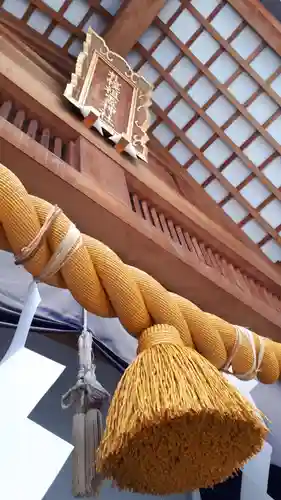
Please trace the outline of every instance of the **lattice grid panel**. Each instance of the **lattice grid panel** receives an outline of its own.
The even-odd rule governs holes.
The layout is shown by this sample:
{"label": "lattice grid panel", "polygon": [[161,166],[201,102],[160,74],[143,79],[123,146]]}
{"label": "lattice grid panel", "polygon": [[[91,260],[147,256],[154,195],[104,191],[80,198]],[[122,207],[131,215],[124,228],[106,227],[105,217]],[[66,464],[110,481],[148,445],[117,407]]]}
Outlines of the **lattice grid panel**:
{"label": "lattice grid panel", "polygon": [[153,97],[153,121],[150,132],[173,157],[182,166],[261,249],[274,262],[281,260],[281,161],[281,59],[240,16],[225,0],[169,0],[153,24],[141,38],[128,59],[133,66],[155,86]]}
{"label": "lattice grid panel", "polygon": [[64,53],[76,57],[81,50],[85,35],[90,25],[98,34],[103,35],[105,31],[111,24],[115,15],[121,7],[123,0],[4,0],[0,1],[3,9],[22,21],[28,26],[41,35],[46,40],[60,47]]}

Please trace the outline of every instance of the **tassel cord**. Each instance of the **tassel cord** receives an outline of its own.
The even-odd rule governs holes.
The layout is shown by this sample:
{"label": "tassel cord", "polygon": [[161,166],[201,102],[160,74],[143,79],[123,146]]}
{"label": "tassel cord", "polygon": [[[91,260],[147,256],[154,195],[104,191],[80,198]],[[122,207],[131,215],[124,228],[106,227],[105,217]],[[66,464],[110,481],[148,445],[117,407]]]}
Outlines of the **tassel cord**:
{"label": "tassel cord", "polygon": [[106,390],[98,381],[96,375],[96,365],[95,365],[92,353],[92,345],[93,337],[87,326],[87,311],[83,308],[83,329],[78,341],[79,371],[78,369],[77,382],[61,397],[61,403],[62,409],[67,409],[75,404],[84,413],[90,408],[100,409],[103,403],[110,398],[110,394]]}

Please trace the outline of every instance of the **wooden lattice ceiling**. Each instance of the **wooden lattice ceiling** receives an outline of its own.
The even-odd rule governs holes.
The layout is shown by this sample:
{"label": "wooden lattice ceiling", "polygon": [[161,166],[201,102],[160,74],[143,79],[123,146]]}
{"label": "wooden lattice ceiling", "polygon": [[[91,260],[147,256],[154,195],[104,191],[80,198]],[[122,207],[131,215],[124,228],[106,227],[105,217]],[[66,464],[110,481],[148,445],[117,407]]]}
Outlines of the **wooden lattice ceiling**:
{"label": "wooden lattice ceiling", "polygon": [[[223,210],[261,249],[274,262],[281,260],[281,85],[281,58],[247,23],[233,7],[236,2],[223,0],[167,0],[164,7],[139,39],[134,48],[128,55],[129,62],[155,86],[153,97],[153,121],[150,132],[173,162],[177,163],[188,176],[192,176]],[[90,25],[101,35],[108,33],[122,10],[135,0],[43,0],[2,0],[3,9],[37,32],[49,43],[60,47],[60,51],[68,57],[78,55],[87,29]]]}
{"label": "wooden lattice ceiling", "polygon": [[98,33],[102,35],[112,22],[113,16],[117,13],[121,6],[122,0],[47,0],[3,0],[2,5],[3,9],[19,19],[28,26],[37,32],[41,34],[43,39],[51,42],[60,47],[65,54],[77,56],[81,49],[85,34],[90,26]]}

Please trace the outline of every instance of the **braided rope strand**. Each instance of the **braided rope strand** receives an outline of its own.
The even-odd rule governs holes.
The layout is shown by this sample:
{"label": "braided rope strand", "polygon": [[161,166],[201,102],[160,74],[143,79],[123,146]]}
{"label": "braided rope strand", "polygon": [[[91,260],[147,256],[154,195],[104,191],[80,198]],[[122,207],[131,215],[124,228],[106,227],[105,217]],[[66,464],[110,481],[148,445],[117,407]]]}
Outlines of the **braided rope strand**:
{"label": "braided rope strand", "polygon": [[[117,316],[127,331],[138,337],[141,332],[155,323],[168,324],[177,328],[185,345],[193,347],[220,370],[225,365],[236,341],[236,328],[213,314],[205,313],[187,299],[167,291],[155,279],[138,269],[125,265],[117,255],[104,244],[83,234],[81,245],[69,258],[60,271],[46,280],[48,284],[69,289],[76,300],[87,310],[102,317]],[[0,241],[7,241],[16,256],[35,239],[53,207],[48,202],[28,194],[18,178],[4,166],[0,165],[0,230]],[[62,211],[53,222],[40,246],[29,261],[24,263],[26,269],[34,276],[39,276],[65,237],[72,223]],[[265,338],[264,343],[264,354],[257,376],[263,383],[273,383],[280,377],[281,365],[281,345]],[[245,338],[240,344],[232,362],[233,373],[246,373],[252,368],[254,355],[249,341]],[[253,339],[258,357],[261,344],[257,334],[253,333]]]}

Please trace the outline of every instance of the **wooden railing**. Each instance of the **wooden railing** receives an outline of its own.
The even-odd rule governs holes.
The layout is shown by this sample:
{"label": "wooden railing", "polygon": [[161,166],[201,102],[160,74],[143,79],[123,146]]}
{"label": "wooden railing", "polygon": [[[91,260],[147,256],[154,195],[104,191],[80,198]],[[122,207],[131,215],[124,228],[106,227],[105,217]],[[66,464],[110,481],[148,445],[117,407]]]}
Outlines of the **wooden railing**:
{"label": "wooden railing", "polygon": [[214,269],[227,280],[236,286],[245,293],[249,294],[256,298],[260,299],[275,310],[281,312],[281,299],[267,290],[264,286],[253,279],[229,262],[215,250],[206,245],[203,241],[199,241],[195,236],[190,234],[187,230],[173,220],[156,207],[152,206],[150,202],[144,199],[136,193],[131,192],[130,195],[132,210],[150,224],[163,233],[176,244],[181,246],[185,251],[190,253],[202,264]]}
{"label": "wooden railing", "polygon": [[4,100],[0,98],[0,116],[15,126],[30,137],[61,159],[75,168],[77,168],[79,159],[76,143],[73,141],[65,141],[60,137],[54,135],[50,128],[44,126],[40,120],[29,117],[29,113],[20,106],[16,106],[12,100]]}

